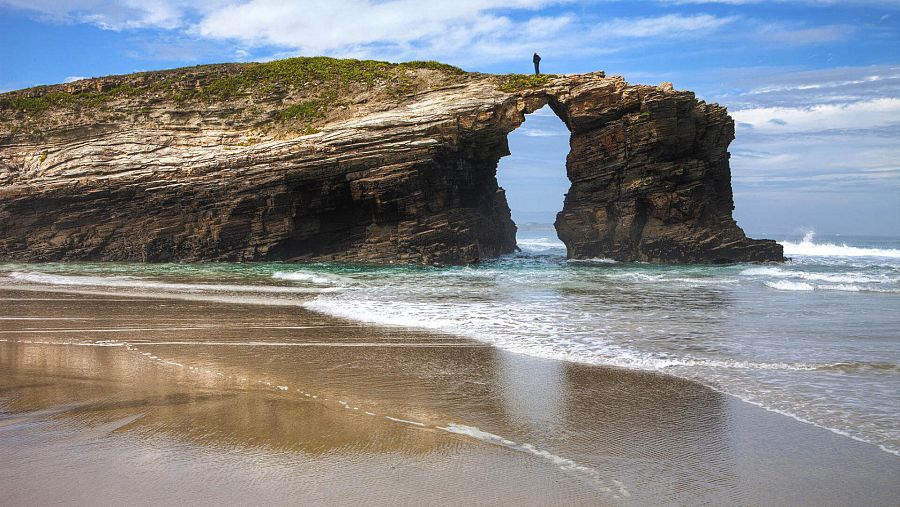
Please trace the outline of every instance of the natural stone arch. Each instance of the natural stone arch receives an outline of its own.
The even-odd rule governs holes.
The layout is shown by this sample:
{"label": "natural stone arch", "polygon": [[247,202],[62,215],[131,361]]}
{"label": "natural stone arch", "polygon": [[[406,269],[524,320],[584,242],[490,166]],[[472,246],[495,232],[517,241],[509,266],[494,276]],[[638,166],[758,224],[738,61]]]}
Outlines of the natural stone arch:
{"label": "natural stone arch", "polygon": [[620,78],[609,78],[599,75],[574,77],[561,86],[523,92],[516,103],[518,126],[527,115],[548,104],[570,131],[570,148],[565,167],[571,185],[555,223],[558,235],[566,246],[568,257],[578,259],[601,257],[624,261],[675,262],[728,262],[781,260],[781,247],[772,240],[749,240],[732,218],[733,204],[728,146],[734,138],[734,124],[724,107],[697,100],[692,92],[677,92],[671,87],[629,86]]}
{"label": "natural stone arch", "polygon": [[[566,171],[572,185],[555,224],[571,258],[607,257],[624,261],[697,262],[782,261],[781,247],[772,241],[747,239],[730,216],[733,207],[727,149],[735,130],[724,108],[696,100],[693,94],[661,87],[633,86],[600,73],[554,77],[543,85],[511,92],[499,76],[468,74],[433,86],[436,69],[416,71],[428,76],[411,94],[365,94],[356,104],[325,119],[316,132],[246,141],[246,130],[270,120],[280,96],[236,96],[189,107],[159,99],[149,87],[144,94],[115,95],[109,108],[75,116],[64,108],[51,110],[33,124],[40,135],[19,127],[13,98],[78,92],[71,87],[142,87],[152,75],[115,76],[6,94],[0,102],[0,260],[241,261],[336,261],[381,263],[462,264],[482,261],[515,250],[515,227],[495,174],[499,158],[508,153],[507,135],[524,121],[524,115],[548,103],[572,133]],[[202,66],[157,74],[193,84],[216,79],[221,72],[240,73],[245,66]],[[124,121],[114,114],[124,109],[142,112]]]}

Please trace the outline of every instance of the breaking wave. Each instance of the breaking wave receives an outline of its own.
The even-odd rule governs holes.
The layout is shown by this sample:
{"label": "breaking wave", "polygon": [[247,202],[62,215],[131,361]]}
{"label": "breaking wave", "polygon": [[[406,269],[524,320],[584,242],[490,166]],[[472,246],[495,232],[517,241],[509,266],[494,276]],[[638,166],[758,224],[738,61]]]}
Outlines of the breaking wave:
{"label": "breaking wave", "polygon": [[278,271],[272,274],[272,279],[300,282],[306,282],[321,285],[344,285],[352,282],[348,278],[332,275],[302,271]]}
{"label": "breaking wave", "polygon": [[561,241],[555,238],[541,237],[540,238],[526,239],[517,239],[517,246],[524,251],[539,253],[545,253],[553,251],[565,251],[566,247]]}
{"label": "breaking wave", "polygon": [[851,271],[834,271],[828,272],[814,271],[815,266],[793,266],[789,268],[773,267],[755,267],[742,270],[740,274],[746,277],[769,279],[763,282],[765,286],[773,289],[785,291],[807,291],[820,290],[846,292],[876,292],[887,293],[900,292],[900,274],[884,270],[875,271],[871,269]]}
{"label": "breaking wave", "polygon": [[822,243],[818,244],[814,242],[815,233],[811,231],[806,233],[803,239],[799,242],[781,241],[786,256],[840,257],[869,257],[900,258],[900,250],[894,249],[870,248],[849,246],[845,244]]}
{"label": "breaking wave", "polygon": [[75,286],[169,291],[179,293],[187,292],[204,293],[263,293],[274,294],[313,293],[326,292],[334,289],[320,288],[288,287],[264,285],[221,284],[166,282],[126,276],[104,276],[64,275],[35,272],[21,272],[15,271],[7,274],[8,278],[15,281],[55,286]]}
{"label": "breaking wave", "polygon": [[774,362],[696,357],[688,354],[678,355],[646,352],[614,344],[594,333],[590,338],[580,340],[576,337],[564,338],[563,323],[546,322],[528,317],[528,313],[500,307],[480,308],[382,300],[345,293],[316,298],[302,304],[308,309],[330,315],[355,321],[381,325],[431,330],[485,342],[509,351],[537,357],[587,364],[660,372],[671,372],[680,368],[743,370],[811,371],[830,368],[844,363]]}
{"label": "breaking wave", "polygon": [[780,280],[779,281],[769,282],[765,282],[765,285],[773,289],[789,291],[811,291],[815,289],[813,285],[803,282],[795,282]]}

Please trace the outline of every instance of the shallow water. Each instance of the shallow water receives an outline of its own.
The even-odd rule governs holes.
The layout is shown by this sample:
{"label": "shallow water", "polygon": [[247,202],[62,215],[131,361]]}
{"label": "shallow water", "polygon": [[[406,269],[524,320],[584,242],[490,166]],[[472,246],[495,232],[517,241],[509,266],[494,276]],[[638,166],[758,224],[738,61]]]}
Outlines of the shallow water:
{"label": "shallow water", "polygon": [[11,287],[99,294],[138,294],[147,297],[297,306],[359,322],[427,329],[478,340],[509,351],[543,358],[664,373],[693,380],[761,407],[900,454],[900,241],[874,238],[791,238],[781,241],[792,261],[784,265],[678,266],[615,263],[607,260],[566,261],[563,245],[549,232],[519,232],[520,253],[480,265],[467,267],[375,267],[326,264],[167,264],[71,263],[0,265],[0,284]]}
{"label": "shallow water", "polygon": [[[758,408],[692,382],[665,375],[531,357],[451,334],[358,324],[287,305],[234,304],[249,297],[245,291],[220,293],[228,303],[165,298],[157,285],[150,297],[121,292],[115,295],[83,294],[84,286],[60,292],[0,288],[0,505],[157,505],[162,504],[273,505],[693,505],[892,505],[900,492],[900,459],[866,444]],[[299,302],[315,297],[299,292]]]}

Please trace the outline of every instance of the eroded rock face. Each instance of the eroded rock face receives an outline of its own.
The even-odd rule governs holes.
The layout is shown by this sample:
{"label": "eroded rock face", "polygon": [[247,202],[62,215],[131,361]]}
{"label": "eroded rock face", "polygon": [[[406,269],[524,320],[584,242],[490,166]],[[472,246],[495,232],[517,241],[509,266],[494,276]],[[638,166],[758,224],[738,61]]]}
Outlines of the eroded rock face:
{"label": "eroded rock face", "polygon": [[52,113],[40,122],[41,133],[15,128],[22,114],[7,110],[0,120],[0,260],[256,261],[271,260],[471,264],[515,250],[515,229],[504,194],[496,182],[497,161],[508,153],[507,134],[523,122],[524,115],[548,103],[573,132],[566,170],[573,184],[555,224],[571,258],[605,257],[625,261],[692,262],[783,261],[781,247],[772,241],[748,239],[730,216],[733,207],[727,147],[734,135],[733,123],[723,108],[697,101],[691,93],[634,85],[598,74],[564,76],[521,91],[503,91],[494,76],[470,75],[391,99],[375,96],[347,104],[343,113],[331,115],[313,133],[273,134],[260,130],[274,104],[252,97],[190,107],[161,100],[144,100],[138,107],[131,98],[112,105],[118,117]]}
{"label": "eroded rock face", "polygon": [[556,228],[571,258],[602,257],[625,261],[674,262],[710,262],[783,261],[782,247],[772,240],[749,240],[732,218],[733,202],[728,146],[734,137],[734,123],[723,107],[698,101],[691,92],[675,92],[669,84],[660,87],[628,86],[621,80],[574,77],[568,80],[565,87],[552,90],[555,107],[572,132],[570,153],[567,159],[567,171],[572,187],[566,197],[563,211],[557,215]]}

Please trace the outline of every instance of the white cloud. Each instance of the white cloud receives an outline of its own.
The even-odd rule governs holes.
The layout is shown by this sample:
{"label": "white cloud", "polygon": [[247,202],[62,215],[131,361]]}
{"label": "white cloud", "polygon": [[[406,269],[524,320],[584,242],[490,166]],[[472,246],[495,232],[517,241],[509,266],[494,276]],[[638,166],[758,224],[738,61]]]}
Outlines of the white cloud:
{"label": "white cloud", "polygon": [[698,39],[722,32],[725,27],[752,24],[731,33],[744,33],[781,44],[795,45],[837,40],[849,33],[849,27],[835,25],[791,28],[776,24],[762,25],[750,19],[701,13],[603,19],[600,13],[584,15],[574,0],[465,0],[443,1],[409,0],[312,0],[288,2],[277,0],[0,0],[0,4],[37,13],[40,17],[59,22],[89,23],[110,30],[153,28],[170,30],[189,44],[237,44],[236,58],[245,60],[253,48],[264,48],[281,56],[321,54],[333,56],[398,60],[417,59],[439,59],[468,67],[522,58],[536,49],[546,56],[585,58],[655,45],[666,39]]}
{"label": "white cloud", "polygon": [[[296,49],[299,53],[401,60],[410,59],[438,59],[466,66],[517,59],[526,59],[534,49],[546,56],[593,56],[612,53],[655,42],[664,38],[702,37],[732,22],[736,18],[722,18],[710,15],[621,18],[598,24],[562,11],[558,16],[539,16],[514,19],[497,13],[491,3],[461,2],[453,8],[439,9],[422,13],[410,12],[398,1],[375,4],[359,0],[329,2],[330,8],[317,10],[315,14],[291,8],[274,13],[262,8],[267,0],[255,0],[234,8],[222,10],[204,18],[194,29],[203,37],[225,40],[238,40],[250,46],[272,45]],[[357,4],[361,17],[346,18],[347,1]],[[520,4],[536,7],[559,3],[534,1]],[[547,72],[558,71],[548,67]]]}
{"label": "white cloud", "polygon": [[825,7],[839,5],[866,5],[888,7],[898,7],[897,0],[658,0],[662,3],[666,3],[679,5],[688,4],[716,4],[741,5],[767,3],[791,3]]}
{"label": "white cloud", "polygon": [[594,33],[607,37],[664,37],[669,38],[689,36],[700,36],[716,30],[736,20],[736,17],[719,17],[705,14],[691,16],[677,15],[666,15],[657,17],[635,18],[618,18],[598,26]]}
{"label": "white cloud", "polygon": [[[888,68],[889,75],[867,75],[854,79],[847,79],[831,80],[815,82],[804,82],[783,84],[783,83],[767,85],[754,88],[747,92],[747,95],[757,95],[781,92],[819,90],[871,83],[891,79],[900,78],[900,67]],[[832,71],[837,69],[826,69]]]}
{"label": "white cloud", "polygon": [[[578,19],[558,8],[551,17],[536,12],[546,7],[564,7],[574,0],[457,0],[452,2],[413,0],[316,0],[288,2],[275,0],[0,0],[0,5],[34,13],[42,21],[91,24],[108,30],[134,30],[149,28],[172,30],[169,34],[154,34],[152,54],[169,60],[163,45],[181,46],[205,43],[217,48],[222,44],[237,45],[235,56],[243,61],[254,48],[266,47],[277,57],[317,54],[345,57],[390,59],[443,59],[462,64],[474,64],[519,58],[535,49],[561,54],[575,47],[586,48],[583,39],[587,29]],[[593,48],[592,54],[604,53],[607,48]]]}
{"label": "white cloud", "polygon": [[[511,24],[510,19],[491,13],[497,9],[534,9],[564,2],[549,0],[480,1],[462,0],[451,2],[424,2],[413,0],[393,0],[378,2],[370,0],[313,0],[302,3],[291,3],[278,0],[252,0],[227,6],[205,14],[196,27],[197,33],[205,37],[243,40],[247,42],[297,48],[311,52],[330,52],[373,43],[402,44],[427,38],[437,40],[458,38],[460,33],[470,39],[476,36],[507,32]],[[568,23],[565,18],[544,18],[533,19],[519,28],[532,31],[539,29],[555,31]]]}
{"label": "white cloud", "polygon": [[249,0],[207,12],[191,29],[195,35],[209,39],[238,41],[250,47],[272,46],[292,49],[301,54],[323,54],[336,56],[401,60],[427,58],[468,65],[524,58],[536,49],[545,55],[593,55],[606,54],[663,38],[704,36],[736,20],[704,14],[688,16],[674,15],[632,18],[619,18],[600,23],[557,9],[559,13],[550,17],[536,12],[550,6],[564,6],[571,2],[560,0],[477,1],[471,0],[431,3],[425,8],[418,0],[315,0],[302,6],[273,0]]}
{"label": "white cloud", "polygon": [[545,137],[568,136],[569,132],[565,129],[549,130],[542,129],[538,128],[529,128],[524,126],[519,129],[522,135],[529,137]]}
{"label": "white cloud", "polygon": [[717,86],[726,93],[711,94],[704,98],[727,105],[731,110],[752,109],[770,107],[808,107],[812,105],[833,104],[843,105],[855,102],[868,101],[880,98],[900,98],[900,66],[893,64],[852,67],[836,67],[805,70],[794,67],[748,67],[715,70],[706,76],[712,86]]}
{"label": "white cloud", "polygon": [[57,22],[73,22],[93,24],[103,29],[116,30],[154,27],[168,29],[172,29],[182,25],[184,12],[192,3],[185,0],[142,1],[136,0],[0,0],[1,5],[34,12],[46,20]]}
{"label": "white cloud", "polygon": [[823,104],[806,107],[766,107],[738,110],[731,113],[734,119],[739,123],[749,125],[755,133],[776,134],[815,132],[830,130],[865,129],[875,129],[900,124],[900,98],[881,98],[845,104]]}
{"label": "white cloud", "polygon": [[876,131],[863,129],[766,135],[756,135],[739,132],[731,147],[733,179],[737,189],[758,189],[791,188],[800,191],[815,189],[839,192],[852,187],[883,191],[889,188],[900,189],[900,145],[896,141],[900,126],[895,126]]}
{"label": "white cloud", "polygon": [[768,24],[760,27],[755,35],[763,41],[785,45],[799,45],[816,44],[839,41],[844,39],[854,31],[854,27],[847,25],[828,25],[812,27],[794,27],[781,24]]}
{"label": "white cloud", "polygon": [[67,76],[63,81],[63,83],[70,83],[81,80],[86,79],[88,78],[84,76]]}
{"label": "white cloud", "polygon": [[737,135],[730,148],[736,208],[734,215],[741,225],[761,230],[780,226],[786,217],[844,232],[859,230],[880,234],[897,230],[897,193],[900,189],[900,71],[895,64],[806,70],[773,67],[732,69],[716,77],[745,92],[718,99],[731,106],[742,105],[730,112],[738,124]]}

